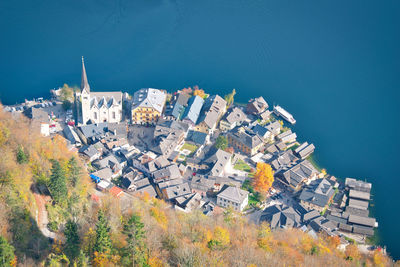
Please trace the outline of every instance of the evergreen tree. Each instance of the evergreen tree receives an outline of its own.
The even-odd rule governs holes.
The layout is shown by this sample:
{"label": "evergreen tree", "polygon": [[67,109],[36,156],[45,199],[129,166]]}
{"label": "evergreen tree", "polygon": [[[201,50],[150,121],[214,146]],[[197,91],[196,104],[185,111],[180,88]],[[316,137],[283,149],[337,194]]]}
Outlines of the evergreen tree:
{"label": "evergreen tree", "polygon": [[144,226],[139,215],[133,214],[125,224],[123,229],[123,233],[127,236],[127,250],[131,257],[131,259],[134,265],[142,266],[146,266],[146,260],[144,239],[145,235]]}
{"label": "evergreen tree", "polygon": [[76,261],[76,266],[81,267],[85,267],[89,266],[89,258],[81,249],[78,256],[78,257]]}
{"label": "evergreen tree", "polygon": [[52,167],[50,180],[48,188],[53,198],[56,203],[60,204],[65,202],[67,198],[68,190],[66,184],[66,179],[65,174],[59,162],[54,160],[53,163]]}
{"label": "evergreen tree", "polygon": [[12,266],[15,262],[14,247],[8,243],[8,241],[2,236],[0,236],[0,266]]}
{"label": "evergreen tree", "polygon": [[69,180],[72,186],[75,187],[79,181],[79,178],[81,174],[80,166],[79,168],[78,162],[75,157],[70,157],[72,158],[68,161],[69,175]]}
{"label": "evergreen tree", "polygon": [[25,152],[23,147],[21,146],[19,146],[17,152],[17,161],[19,164],[23,164],[28,163],[28,156]]}
{"label": "evergreen tree", "polygon": [[96,240],[94,248],[95,251],[102,253],[110,253],[112,248],[112,245],[110,235],[110,228],[108,224],[108,222],[103,212],[103,211],[100,210],[98,214],[98,221],[96,225]]}
{"label": "evergreen tree", "polygon": [[74,260],[79,254],[79,247],[80,241],[78,233],[78,228],[76,223],[71,220],[70,220],[66,223],[65,227],[64,234],[66,238],[66,246],[65,251],[67,255],[70,260]]}

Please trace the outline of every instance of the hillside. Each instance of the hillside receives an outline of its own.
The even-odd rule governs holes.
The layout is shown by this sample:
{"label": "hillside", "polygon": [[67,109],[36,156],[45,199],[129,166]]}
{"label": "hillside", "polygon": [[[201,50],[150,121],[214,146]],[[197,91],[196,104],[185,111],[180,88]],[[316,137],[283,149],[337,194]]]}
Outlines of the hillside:
{"label": "hillside", "polygon": [[[23,117],[13,118],[0,107],[0,210],[0,266],[38,266],[42,264],[48,266],[206,266],[322,266],[389,266],[392,260],[376,251],[366,255],[360,253],[355,245],[349,245],[344,252],[336,248],[340,243],[337,237],[333,238],[321,235],[316,238],[295,229],[271,231],[268,225],[255,225],[248,222],[238,214],[229,210],[217,216],[207,217],[200,212],[184,213],[173,211],[168,204],[158,199],[152,199],[147,196],[120,199],[107,195],[93,201],[91,196],[94,189],[84,167],[77,154],[68,150],[62,137],[44,138]],[[56,238],[53,243],[45,235]],[[49,222],[43,226],[44,217]]]}

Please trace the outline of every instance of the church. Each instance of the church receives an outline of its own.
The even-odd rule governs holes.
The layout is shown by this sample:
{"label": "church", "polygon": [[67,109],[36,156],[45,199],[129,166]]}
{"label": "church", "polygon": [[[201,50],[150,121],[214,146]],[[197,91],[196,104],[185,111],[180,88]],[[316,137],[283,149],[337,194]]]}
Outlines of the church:
{"label": "church", "polygon": [[79,101],[78,106],[80,111],[81,123],[85,124],[89,124],[105,122],[114,123],[122,121],[122,92],[91,92],[86,73],[84,61],[82,56],[82,67],[81,88],[81,92],[76,94],[76,99]]}

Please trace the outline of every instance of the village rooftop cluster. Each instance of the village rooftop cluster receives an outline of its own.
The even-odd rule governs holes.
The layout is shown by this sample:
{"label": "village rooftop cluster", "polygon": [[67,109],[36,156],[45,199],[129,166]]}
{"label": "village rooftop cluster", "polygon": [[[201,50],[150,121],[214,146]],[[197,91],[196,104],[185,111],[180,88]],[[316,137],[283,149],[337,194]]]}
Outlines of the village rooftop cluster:
{"label": "village rooftop cluster", "polygon": [[[84,63],[82,58],[82,75],[80,92],[76,92],[74,109],[64,110],[58,98],[60,90],[54,90],[55,100],[43,100],[5,107],[8,111],[15,113],[23,112],[46,136],[63,135],[72,149],[76,149],[85,160],[92,179],[98,191],[92,196],[97,202],[100,195],[109,193],[118,198],[125,196],[145,195],[162,199],[170,203],[172,208],[185,212],[190,212],[197,209],[210,216],[223,212],[228,208],[257,223],[268,222],[272,229],[297,227],[313,236],[322,231],[329,235],[339,235],[344,245],[350,238],[363,244],[368,236],[373,236],[377,223],[375,219],[369,216],[369,203],[371,199],[371,183],[346,177],[344,183],[316,167],[311,159],[315,146],[307,142],[299,143],[296,135],[280,118],[292,124],[296,122],[291,114],[279,106],[271,108],[262,96],[250,99],[246,105],[231,103],[219,95],[207,95],[202,90],[189,88],[170,93],[164,90],[148,88],[138,90],[132,96],[122,92],[94,92],[90,88]],[[266,201],[258,201],[254,193],[246,190],[251,186],[252,175],[259,161],[270,164],[274,172],[274,184],[266,194]],[[217,148],[216,143],[220,136],[226,137],[228,150]]]}

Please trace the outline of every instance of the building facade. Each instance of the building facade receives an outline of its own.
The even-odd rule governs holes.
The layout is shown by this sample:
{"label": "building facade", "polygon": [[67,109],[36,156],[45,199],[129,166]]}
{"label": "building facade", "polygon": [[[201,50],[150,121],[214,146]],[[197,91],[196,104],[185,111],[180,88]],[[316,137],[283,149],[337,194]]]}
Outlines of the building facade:
{"label": "building facade", "polygon": [[145,88],[135,92],[133,98],[131,112],[131,117],[132,123],[137,124],[155,124],[161,116],[163,112],[166,100],[166,92],[162,90],[150,88]]}
{"label": "building facade", "polygon": [[86,73],[83,56],[82,58],[82,67],[81,88],[81,92],[76,94],[76,99],[79,103],[78,107],[79,107],[81,119],[83,124],[94,123],[108,122],[113,123],[122,122],[122,92],[91,92]]}

